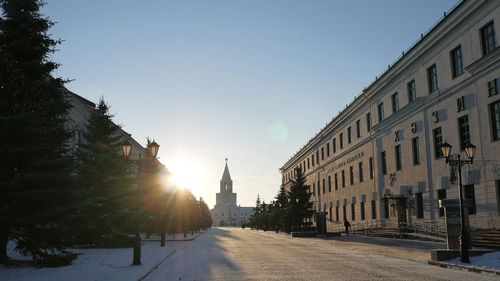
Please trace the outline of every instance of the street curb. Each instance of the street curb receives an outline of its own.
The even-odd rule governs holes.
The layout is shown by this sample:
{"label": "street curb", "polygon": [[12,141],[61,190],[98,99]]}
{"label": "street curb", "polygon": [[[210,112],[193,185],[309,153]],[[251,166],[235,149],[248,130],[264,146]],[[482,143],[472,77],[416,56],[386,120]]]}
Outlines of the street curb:
{"label": "street curb", "polygon": [[455,268],[464,269],[473,272],[480,273],[485,272],[489,273],[493,273],[497,275],[500,275],[500,270],[487,269],[464,265],[454,264],[443,262],[438,262],[429,260],[427,264],[446,268]]}
{"label": "street curb", "polygon": [[174,251],[161,260],[161,261],[148,271],[145,275],[138,279],[138,281],[142,281],[143,280],[155,270],[166,260],[171,256],[176,253],[176,250],[174,250]]}
{"label": "street curb", "polygon": [[[192,241],[199,237],[201,235],[207,231],[203,231],[205,232],[201,232],[193,238],[186,239],[180,240],[167,239],[164,241],[169,242],[177,242]],[[162,241],[159,239],[142,239],[142,241]]]}

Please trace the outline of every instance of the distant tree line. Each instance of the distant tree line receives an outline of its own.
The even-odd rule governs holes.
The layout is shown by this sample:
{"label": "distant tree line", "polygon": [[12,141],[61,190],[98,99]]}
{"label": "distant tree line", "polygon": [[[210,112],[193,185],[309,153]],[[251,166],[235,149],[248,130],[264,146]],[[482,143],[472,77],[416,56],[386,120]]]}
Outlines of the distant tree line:
{"label": "distant tree line", "polygon": [[106,247],[132,246],[131,234],[138,226],[142,232],[162,234],[163,241],[166,233],[185,233],[197,231],[211,226],[211,220],[207,205],[202,199],[198,200],[187,190],[166,190],[161,178],[161,168],[157,160],[144,155],[139,166],[138,160],[127,160],[122,156],[121,147],[124,140],[118,126],[112,122],[109,107],[102,98],[97,107],[88,118],[81,145],[76,150],[71,145],[75,136],[68,128],[70,104],[63,85],[68,81],[51,75],[60,65],[50,60],[61,41],[50,38],[48,30],[55,24],[39,12],[44,3],[40,0],[0,0],[0,160],[0,248],[0,264],[8,264],[7,245],[10,240],[15,242],[17,251],[32,256],[34,261],[44,265],[58,265],[69,264],[77,256],[64,250],[71,246]]}
{"label": "distant tree line", "polygon": [[295,177],[292,182],[289,192],[282,185],[273,202],[267,205],[263,200],[262,203],[258,195],[256,202],[256,206],[253,214],[250,218],[248,226],[254,229],[268,231],[281,231],[288,232],[309,230],[312,225],[310,220],[314,212],[312,209],[313,204],[310,199],[311,195],[309,188],[305,183],[305,179],[301,168],[295,168]]}

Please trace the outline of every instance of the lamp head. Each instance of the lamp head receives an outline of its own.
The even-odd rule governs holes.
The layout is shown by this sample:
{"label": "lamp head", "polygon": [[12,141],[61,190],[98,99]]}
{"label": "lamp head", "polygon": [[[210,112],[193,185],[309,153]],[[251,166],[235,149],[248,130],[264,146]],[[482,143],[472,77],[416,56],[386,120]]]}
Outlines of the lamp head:
{"label": "lamp head", "polygon": [[472,145],[474,144],[469,143],[465,148],[465,150],[467,157],[472,161],[475,156],[476,150],[476,146]]}
{"label": "lamp head", "polygon": [[157,144],[154,140],[153,142],[149,144],[147,148],[151,154],[152,157],[155,158],[156,158],[158,153],[159,147],[161,145]]}
{"label": "lamp head", "polygon": [[452,147],[449,143],[445,142],[442,144],[441,145],[441,150],[443,155],[447,160],[450,156]]}
{"label": "lamp head", "polygon": [[123,155],[125,158],[129,158],[132,146],[132,144],[127,140],[126,142],[122,144],[122,151]]}

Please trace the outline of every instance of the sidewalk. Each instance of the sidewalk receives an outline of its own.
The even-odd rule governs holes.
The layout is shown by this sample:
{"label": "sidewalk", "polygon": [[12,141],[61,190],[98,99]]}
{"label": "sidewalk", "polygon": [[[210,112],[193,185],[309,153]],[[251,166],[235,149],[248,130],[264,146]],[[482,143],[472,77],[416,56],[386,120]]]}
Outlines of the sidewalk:
{"label": "sidewalk", "polygon": [[[434,249],[446,249],[447,246],[445,242],[435,242],[423,241],[404,239],[376,237],[354,234],[347,236],[343,234],[339,237],[331,237],[326,239],[333,242],[338,247],[353,250],[373,253],[385,256],[427,263],[433,265],[444,267],[454,267],[468,270],[476,272],[486,272],[500,274],[500,252],[494,252],[484,256],[471,257],[471,264],[461,264],[458,258],[447,261],[434,262],[430,261],[431,257],[430,251]],[[493,258],[497,261],[492,261]]]}
{"label": "sidewalk", "polygon": [[332,241],[337,247],[360,251],[373,253],[385,256],[421,262],[427,262],[430,258],[430,250],[435,249],[441,249],[446,248],[446,243],[440,242],[434,242],[403,239],[376,237],[354,234],[348,235],[342,234],[342,236],[325,238],[329,241]]}
{"label": "sidewalk", "polygon": [[[72,265],[63,267],[43,268],[31,266],[23,266],[7,267],[0,264],[0,280],[5,281],[31,281],[40,280],[63,281],[69,280],[76,281],[98,280],[101,281],[109,280],[132,281],[141,280],[155,269],[168,258],[176,253],[177,243],[167,243],[165,247],[160,247],[160,237],[152,236],[148,239],[143,239],[141,265],[137,266],[132,266],[133,248],[95,249],[84,249],[76,248],[67,250],[80,255]],[[191,241],[195,239],[204,232],[200,232],[193,235],[189,234],[185,238],[182,234],[178,234],[174,237],[168,237],[167,241]],[[23,256],[14,251],[14,243],[10,242],[8,245],[9,257],[19,260],[30,260],[30,257]]]}

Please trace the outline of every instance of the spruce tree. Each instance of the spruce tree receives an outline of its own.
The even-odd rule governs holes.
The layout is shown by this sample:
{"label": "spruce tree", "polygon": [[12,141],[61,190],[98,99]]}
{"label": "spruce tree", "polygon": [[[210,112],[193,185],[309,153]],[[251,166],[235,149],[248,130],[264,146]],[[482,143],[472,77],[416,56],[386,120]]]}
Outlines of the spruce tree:
{"label": "spruce tree", "polygon": [[62,251],[64,244],[63,232],[72,206],[72,193],[71,176],[73,167],[71,155],[68,145],[72,135],[65,126],[71,106],[63,89],[64,79],[51,77],[51,73],[58,68],[58,64],[49,59],[60,41],[51,39],[48,32],[53,23],[39,12],[43,2],[38,0],[0,0],[0,160],[0,246],[0,263],[7,262],[6,244],[9,239],[17,242],[17,249],[23,253],[32,255],[35,261],[43,261]]}
{"label": "spruce tree", "polygon": [[258,195],[257,194],[256,205],[253,213],[249,219],[250,223],[252,229],[256,229],[259,230],[260,217],[261,213],[261,205],[260,196]]}
{"label": "spruce tree", "polygon": [[76,218],[74,226],[77,231],[75,235],[79,243],[105,247],[111,246],[122,238],[119,234],[124,232],[124,223],[129,215],[130,201],[132,191],[128,177],[129,173],[127,160],[123,157],[121,152],[123,140],[120,127],[112,122],[112,116],[109,112],[109,107],[101,97],[96,109],[92,111],[88,118],[86,128],[83,133],[83,142],[76,154],[78,163],[77,168],[78,181],[81,193],[82,204]]}
{"label": "spruce tree", "polygon": [[309,188],[305,183],[305,179],[302,170],[299,168],[295,168],[295,178],[292,182],[292,185],[288,194],[289,199],[290,199],[288,211],[288,215],[290,219],[291,226],[291,230],[295,231],[303,229],[307,225],[305,220],[311,218],[314,212],[312,209],[313,203],[310,199],[311,195]]}
{"label": "spruce tree", "polygon": [[276,218],[278,229],[278,230],[290,232],[290,221],[289,216],[288,216],[286,211],[288,210],[289,204],[289,200],[287,192],[283,184],[280,188],[279,192],[275,198],[276,200],[276,204],[275,208]]}

